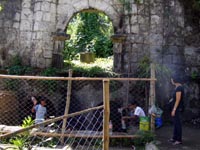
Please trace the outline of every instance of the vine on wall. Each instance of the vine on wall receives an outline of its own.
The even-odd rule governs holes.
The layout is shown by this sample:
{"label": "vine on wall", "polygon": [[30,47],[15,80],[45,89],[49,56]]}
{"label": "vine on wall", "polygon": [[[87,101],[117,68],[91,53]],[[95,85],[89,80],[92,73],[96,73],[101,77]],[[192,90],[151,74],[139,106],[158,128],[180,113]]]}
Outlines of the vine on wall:
{"label": "vine on wall", "polygon": [[131,4],[134,3],[139,4],[143,1],[141,0],[119,0],[119,2],[120,2],[124,5],[125,11],[126,9],[129,13],[132,9]]}

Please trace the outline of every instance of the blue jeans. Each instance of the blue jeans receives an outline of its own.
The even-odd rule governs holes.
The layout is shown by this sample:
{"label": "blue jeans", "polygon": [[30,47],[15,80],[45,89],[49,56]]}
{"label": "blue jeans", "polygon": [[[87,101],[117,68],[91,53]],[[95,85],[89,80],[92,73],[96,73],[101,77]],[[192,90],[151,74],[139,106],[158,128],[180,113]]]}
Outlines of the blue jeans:
{"label": "blue jeans", "polygon": [[181,115],[179,110],[176,110],[175,115],[176,116],[172,117],[174,126],[173,134],[173,138],[175,141],[179,141],[182,142],[182,126],[181,119]]}

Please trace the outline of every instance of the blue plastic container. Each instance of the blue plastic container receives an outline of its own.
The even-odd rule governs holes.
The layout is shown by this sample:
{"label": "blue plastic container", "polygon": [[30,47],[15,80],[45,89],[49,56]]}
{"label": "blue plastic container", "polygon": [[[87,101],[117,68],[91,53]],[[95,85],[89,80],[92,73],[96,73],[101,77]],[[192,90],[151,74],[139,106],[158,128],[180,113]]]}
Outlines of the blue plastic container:
{"label": "blue plastic container", "polygon": [[162,126],[163,125],[163,121],[161,117],[157,118],[155,118],[155,124],[156,128],[158,128]]}

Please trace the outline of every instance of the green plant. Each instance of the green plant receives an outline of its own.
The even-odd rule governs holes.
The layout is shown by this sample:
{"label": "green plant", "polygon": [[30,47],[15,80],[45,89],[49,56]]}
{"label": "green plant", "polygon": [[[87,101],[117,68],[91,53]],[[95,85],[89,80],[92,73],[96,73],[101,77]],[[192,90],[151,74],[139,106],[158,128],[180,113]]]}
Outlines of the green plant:
{"label": "green plant", "polygon": [[75,61],[78,57],[78,52],[79,52],[77,48],[75,47],[72,39],[69,40],[65,42],[65,47],[63,51],[63,55],[65,60],[70,60],[70,61],[75,59]]}
{"label": "green plant", "polygon": [[20,56],[18,55],[16,55],[12,57],[10,65],[12,66],[21,65],[22,65],[22,60]]}
{"label": "green plant", "polygon": [[0,6],[0,13],[3,9],[3,7],[1,3]]}
{"label": "green plant", "polygon": [[120,76],[112,71],[113,60],[110,58],[97,58],[94,63],[91,64],[83,63],[79,61],[74,60],[70,62],[71,61],[65,61],[64,63],[67,68],[68,66],[68,69],[72,69],[73,71],[73,76],[77,76],[92,77],[113,77]]}
{"label": "green plant", "polygon": [[24,149],[26,144],[25,145],[26,141],[26,138],[23,136],[17,136],[15,137],[11,139],[10,138],[10,143],[16,146],[18,150],[23,150]]}
{"label": "green plant", "polygon": [[144,131],[138,130],[140,131],[137,131],[136,135],[140,136],[134,140],[134,145],[137,146],[145,145],[145,144],[155,140],[155,134],[153,132],[149,131]]}
{"label": "green plant", "polygon": [[27,116],[27,118],[26,116],[22,122],[22,125],[20,125],[24,128],[28,127],[34,124],[34,121],[31,116]]}
{"label": "green plant", "polygon": [[149,57],[148,56],[144,56],[139,62],[137,66],[137,72],[136,70],[137,74],[137,77],[142,78],[149,78],[150,76],[150,67],[151,61]]}
{"label": "green plant", "polygon": [[131,4],[131,0],[119,0],[119,2],[121,2],[124,6],[124,7],[129,13],[132,9]]}
{"label": "green plant", "polygon": [[81,12],[76,14],[72,19],[69,24],[67,29],[67,33],[71,35],[71,39],[65,42],[65,49],[63,50],[64,58],[67,60],[72,60],[77,59],[77,54],[81,52],[94,52],[96,57],[102,57],[104,58],[113,54],[112,47],[112,43],[110,37],[112,33],[113,35],[113,27],[111,22],[108,16],[107,16],[103,13],[96,11],[98,12],[92,12],[86,11],[88,12]]}
{"label": "green plant", "polygon": [[8,71],[8,74],[15,75],[23,75],[31,72],[32,70],[32,68],[30,67],[24,66],[22,65],[22,61],[19,55],[15,55],[17,56],[13,56],[11,60],[10,65],[11,66],[7,67]]}
{"label": "green plant", "polygon": [[194,80],[197,79],[198,75],[198,72],[197,71],[193,71],[191,74],[191,78]]}
{"label": "green plant", "polygon": [[8,0],[1,0],[0,5],[0,12],[4,10],[4,7],[7,1]]}
{"label": "green plant", "polygon": [[48,69],[44,69],[40,74],[42,76],[55,76],[56,74],[59,70],[60,69],[54,68],[46,68]]}
{"label": "green plant", "polygon": [[200,10],[200,0],[194,0],[193,4],[193,8],[199,10]]}
{"label": "green plant", "polygon": [[13,75],[22,75],[32,72],[32,68],[30,67],[28,67],[20,65],[16,65],[8,67],[8,74]]}
{"label": "green plant", "polygon": [[142,1],[143,0],[133,0],[137,3],[140,4]]}
{"label": "green plant", "polygon": [[[10,143],[16,146],[18,150],[24,150],[25,147],[28,147],[30,141],[29,140],[29,132],[25,132],[22,134],[20,134],[10,139]],[[23,121],[21,126],[24,128],[28,127],[32,125],[33,125],[34,121],[30,116],[26,116],[28,117],[25,117]]]}
{"label": "green plant", "polygon": [[119,0],[119,2],[121,2],[124,6],[124,7],[129,13],[132,9],[132,8],[131,4],[135,2],[136,4],[140,4],[141,2],[141,0]]}
{"label": "green plant", "polygon": [[[149,78],[151,74],[150,75],[151,69],[151,63],[153,63],[148,56],[144,56],[139,62],[137,66],[136,75],[137,77],[142,78]],[[162,83],[161,81],[164,79],[169,80],[170,76],[171,76],[172,72],[167,66],[160,64],[155,64],[155,69],[157,82],[155,83],[159,84],[160,87]]]}

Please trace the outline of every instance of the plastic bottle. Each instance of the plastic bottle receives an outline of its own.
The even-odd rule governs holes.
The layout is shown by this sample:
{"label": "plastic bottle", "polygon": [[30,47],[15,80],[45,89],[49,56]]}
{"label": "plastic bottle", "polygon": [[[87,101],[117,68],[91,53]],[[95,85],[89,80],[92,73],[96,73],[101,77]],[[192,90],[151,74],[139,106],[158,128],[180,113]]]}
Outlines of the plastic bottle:
{"label": "plastic bottle", "polygon": [[109,134],[112,135],[113,129],[112,121],[110,119],[109,126]]}
{"label": "plastic bottle", "polygon": [[126,131],[126,125],[124,120],[123,119],[121,120],[122,126],[122,130],[125,131]]}

